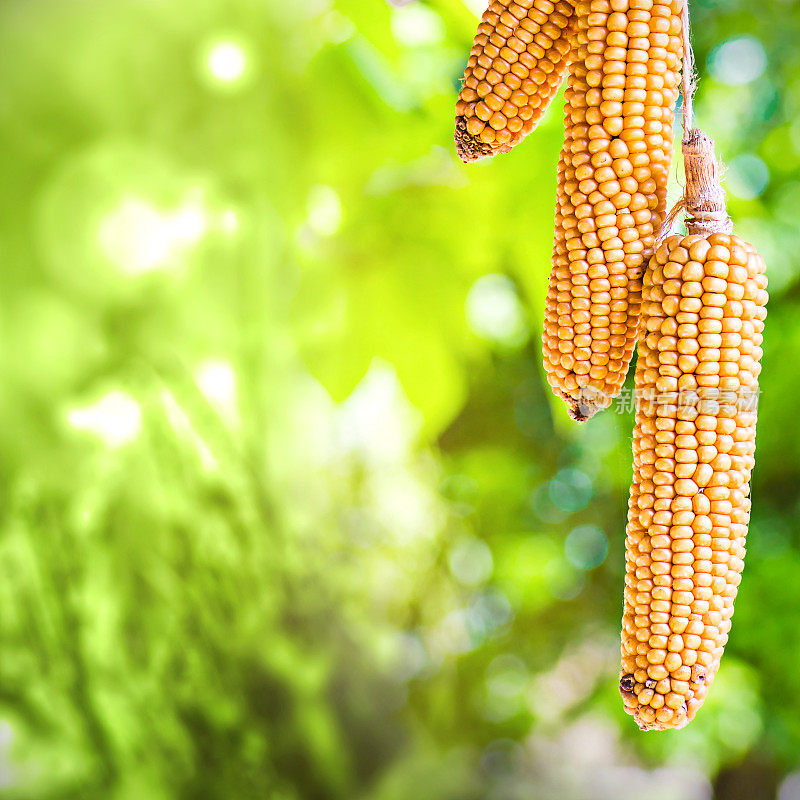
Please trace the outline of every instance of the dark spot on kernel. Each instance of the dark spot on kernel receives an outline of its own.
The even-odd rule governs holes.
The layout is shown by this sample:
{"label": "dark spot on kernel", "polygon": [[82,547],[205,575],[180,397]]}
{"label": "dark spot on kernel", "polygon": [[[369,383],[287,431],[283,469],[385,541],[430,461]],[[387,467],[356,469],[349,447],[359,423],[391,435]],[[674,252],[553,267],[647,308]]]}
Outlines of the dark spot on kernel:
{"label": "dark spot on kernel", "polygon": [[704,668],[700,665],[696,665],[692,667],[691,676],[691,681],[696,684],[701,684],[705,683],[706,677],[706,672]]}
{"label": "dark spot on kernel", "polygon": [[644,683],[645,688],[650,689],[655,689],[657,683],[654,679],[650,678],[647,678]]}
{"label": "dark spot on kernel", "polygon": [[631,674],[626,674],[621,678],[620,683],[620,690],[627,693],[631,693],[635,687],[636,683],[634,676]]}

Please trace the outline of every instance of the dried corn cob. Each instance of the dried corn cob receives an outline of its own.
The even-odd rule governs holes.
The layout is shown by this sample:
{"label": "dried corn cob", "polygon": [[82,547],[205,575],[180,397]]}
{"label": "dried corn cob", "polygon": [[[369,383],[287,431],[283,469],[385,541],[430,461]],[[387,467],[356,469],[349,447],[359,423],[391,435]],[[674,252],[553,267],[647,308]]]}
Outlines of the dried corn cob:
{"label": "dried corn cob", "polygon": [[572,49],[574,20],[572,4],[566,0],[493,0],[485,12],[478,28],[465,73],[463,85],[456,108],[456,146],[459,157],[466,162],[508,151],[536,127],[562,82]]}
{"label": "dried corn cob", "polygon": [[750,507],[749,483],[754,462],[757,389],[767,297],[764,264],[753,247],[730,232],[711,139],[694,129],[683,147],[687,170],[686,204],[693,217],[687,222],[688,236],[670,235],[652,258],[644,282],[641,336],[636,374],[637,408],[634,438],[634,477],[630,495],[626,547],[627,568],[622,636],[622,671],[620,688],[626,710],[644,730],[682,727],[694,717],[715,677],[731,625],[733,606],[742,569]]}
{"label": "dried corn cob", "polygon": [[566,401],[572,417],[582,422],[610,403],[625,379],[636,337],[641,297],[641,276],[664,217],[668,172],[672,154],[672,127],[682,54],[681,27],[682,0],[579,0],[576,4],[578,50],[568,78],[565,118],[565,141],[559,165],[555,241],[543,332],[544,365],[551,388]]}

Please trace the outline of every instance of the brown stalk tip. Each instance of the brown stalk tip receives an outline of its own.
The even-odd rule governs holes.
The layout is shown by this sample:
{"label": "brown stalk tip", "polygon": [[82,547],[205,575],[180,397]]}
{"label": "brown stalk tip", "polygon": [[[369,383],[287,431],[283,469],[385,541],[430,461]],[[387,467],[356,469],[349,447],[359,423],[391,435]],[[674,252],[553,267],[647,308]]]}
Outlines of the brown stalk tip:
{"label": "brown stalk tip", "polygon": [[585,414],[578,401],[573,400],[568,402],[568,413],[571,419],[577,422],[582,423],[587,421],[591,418],[592,414]]}
{"label": "brown stalk tip", "polygon": [[455,134],[454,139],[458,156],[465,163],[467,163],[479,160],[492,154],[492,150],[491,146],[475,138],[467,131],[466,120],[462,115],[456,118]]}
{"label": "brown stalk tip", "polygon": [[564,396],[567,406],[569,416],[575,421],[582,423],[587,421],[597,413],[608,405],[602,392],[588,387],[579,390],[577,397],[571,396]]}

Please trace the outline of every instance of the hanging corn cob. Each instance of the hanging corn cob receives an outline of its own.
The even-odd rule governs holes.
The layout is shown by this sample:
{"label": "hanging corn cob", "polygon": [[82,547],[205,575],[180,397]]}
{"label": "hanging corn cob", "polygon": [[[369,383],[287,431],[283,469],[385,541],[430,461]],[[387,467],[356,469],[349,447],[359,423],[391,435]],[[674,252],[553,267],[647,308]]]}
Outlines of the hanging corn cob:
{"label": "hanging corn cob", "polygon": [[456,108],[456,148],[461,159],[466,162],[508,151],[536,127],[562,82],[572,49],[574,23],[573,6],[566,0],[493,0],[485,12],[478,28],[465,73],[463,85]]}
{"label": "hanging corn cob", "polygon": [[754,461],[757,389],[767,297],[764,264],[753,247],[731,233],[711,139],[693,129],[684,144],[688,236],[670,235],[652,258],[644,282],[642,321],[636,377],[637,408],[634,438],[634,478],[630,496],[626,546],[627,567],[622,635],[622,669],[620,688],[625,708],[644,730],[682,727],[696,715],[714,678],[726,643],[742,568],[750,507],[749,484]]}
{"label": "hanging corn cob", "polygon": [[642,272],[664,217],[668,172],[672,154],[672,129],[682,50],[681,21],[682,0],[579,0],[576,4],[578,50],[568,78],[565,118],[565,141],[559,166],[554,251],[543,329],[544,366],[553,391],[567,402],[569,414],[582,422],[610,403],[625,379],[637,334]]}

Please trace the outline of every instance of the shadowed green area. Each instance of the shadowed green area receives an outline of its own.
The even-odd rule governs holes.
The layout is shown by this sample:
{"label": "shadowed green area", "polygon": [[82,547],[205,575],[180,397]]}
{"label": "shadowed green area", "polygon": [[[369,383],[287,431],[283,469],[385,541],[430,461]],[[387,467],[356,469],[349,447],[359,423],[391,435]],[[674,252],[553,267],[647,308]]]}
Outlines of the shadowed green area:
{"label": "shadowed green area", "polygon": [[[691,727],[679,732],[641,734],[622,710],[617,685],[632,414],[616,407],[579,428],[543,384],[539,340],[551,242],[560,110],[512,154],[465,167],[452,148],[453,104],[477,18],[460,0],[432,0],[395,8],[380,0],[6,0],[0,6],[0,716],[0,796],[12,800],[525,800],[771,798],[786,775],[800,768],[800,494],[800,430],[794,405],[799,357],[800,10],[790,2],[696,0],[692,7],[701,80],[696,112],[725,160],[736,230],[757,245],[769,264],[770,288],[750,550],[728,650],[709,700]],[[800,778],[789,775],[780,800],[800,797]]]}

